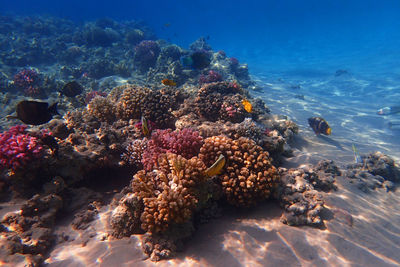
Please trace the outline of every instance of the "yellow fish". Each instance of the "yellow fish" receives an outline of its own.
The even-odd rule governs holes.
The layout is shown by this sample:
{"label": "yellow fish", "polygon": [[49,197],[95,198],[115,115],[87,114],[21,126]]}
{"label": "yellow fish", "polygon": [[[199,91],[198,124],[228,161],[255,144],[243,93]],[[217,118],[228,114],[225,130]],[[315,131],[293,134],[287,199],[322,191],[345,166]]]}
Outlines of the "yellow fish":
{"label": "yellow fish", "polygon": [[219,157],[212,166],[208,168],[205,172],[206,175],[210,177],[214,176],[219,174],[224,166],[226,161],[224,155],[221,154]]}
{"label": "yellow fish", "polygon": [[245,98],[242,102],[243,105],[245,110],[249,113],[253,112],[252,111],[252,104],[246,99]]}
{"label": "yellow fish", "polygon": [[143,115],[141,118],[141,125],[142,131],[144,135],[144,136],[148,136],[149,133],[148,124],[146,119]]}
{"label": "yellow fish", "polygon": [[172,80],[168,79],[164,79],[161,81],[163,85],[172,86],[176,86],[176,82]]}

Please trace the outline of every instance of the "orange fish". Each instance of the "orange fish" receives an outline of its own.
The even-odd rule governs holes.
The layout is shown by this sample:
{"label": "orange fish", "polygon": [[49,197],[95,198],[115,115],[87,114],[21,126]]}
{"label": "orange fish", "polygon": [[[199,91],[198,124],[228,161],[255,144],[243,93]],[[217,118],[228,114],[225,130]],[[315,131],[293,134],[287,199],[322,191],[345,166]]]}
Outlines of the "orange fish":
{"label": "orange fish", "polygon": [[253,112],[252,111],[252,104],[246,99],[245,98],[242,102],[244,109],[249,113]]}
{"label": "orange fish", "polygon": [[172,80],[168,79],[164,79],[161,81],[163,85],[172,86],[176,86],[176,82]]}

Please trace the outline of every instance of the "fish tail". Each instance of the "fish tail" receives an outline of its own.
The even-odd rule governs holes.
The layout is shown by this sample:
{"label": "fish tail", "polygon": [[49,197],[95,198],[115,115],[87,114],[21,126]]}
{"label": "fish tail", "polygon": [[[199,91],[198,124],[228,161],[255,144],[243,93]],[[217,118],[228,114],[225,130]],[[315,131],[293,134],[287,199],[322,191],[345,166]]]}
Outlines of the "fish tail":
{"label": "fish tail", "polygon": [[57,108],[58,102],[55,102],[55,103],[51,105],[48,109],[50,113],[56,115],[60,115],[58,112]]}

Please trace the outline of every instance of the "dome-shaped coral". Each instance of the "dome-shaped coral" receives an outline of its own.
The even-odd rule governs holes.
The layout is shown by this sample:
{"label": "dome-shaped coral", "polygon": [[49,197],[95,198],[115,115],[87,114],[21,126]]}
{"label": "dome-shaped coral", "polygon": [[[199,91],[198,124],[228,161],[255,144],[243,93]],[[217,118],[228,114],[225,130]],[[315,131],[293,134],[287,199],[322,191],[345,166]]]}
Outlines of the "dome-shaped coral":
{"label": "dome-shaped coral", "polygon": [[236,206],[244,207],[251,206],[270,197],[271,193],[276,187],[279,181],[279,176],[276,169],[272,164],[268,152],[265,151],[252,140],[244,137],[234,140],[224,136],[215,136],[206,139],[204,144],[200,151],[199,157],[207,166],[211,166],[222,153],[225,157],[227,162],[220,175],[222,187],[228,202]]}

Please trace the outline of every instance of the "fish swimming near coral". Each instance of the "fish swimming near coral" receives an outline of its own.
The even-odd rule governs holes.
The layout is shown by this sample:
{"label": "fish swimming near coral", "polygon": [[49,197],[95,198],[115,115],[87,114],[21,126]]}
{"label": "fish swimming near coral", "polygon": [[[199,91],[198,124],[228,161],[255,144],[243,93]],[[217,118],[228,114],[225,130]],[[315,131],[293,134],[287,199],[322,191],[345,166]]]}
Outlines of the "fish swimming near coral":
{"label": "fish swimming near coral", "polygon": [[141,124],[142,132],[144,136],[148,136],[150,133],[148,126],[148,124],[147,120],[143,115],[141,118]]}
{"label": "fish swimming near coral", "polygon": [[390,106],[388,107],[384,107],[378,110],[377,113],[379,115],[389,115],[396,114],[400,113],[400,106]]}
{"label": "fish swimming near coral", "polygon": [[225,164],[226,160],[223,154],[222,156],[222,153],[212,166],[208,168],[205,172],[206,175],[210,177],[217,175],[220,173]]}
{"label": "fish swimming near coral", "polygon": [[164,79],[161,81],[163,85],[172,86],[176,86],[176,82],[172,80],[168,79]]}
{"label": "fish swimming near coral", "polygon": [[329,125],[326,120],[321,117],[312,117],[307,119],[310,126],[317,135],[322,134],[326,135],[330,135],[331,133],[331,129]]}
{"label": "fish swimming near coral", "polygon": [[352,144],[352,148],[354,155],[354,162],[357,163],[362,163],[363,161],[357,149],[354,144]]}
{"label": "fish swimming near coral", "polygon": [[57,103],[55,103],[50,106],[45,102],[33,101],[29,101],[25,100],[18,103],[16,110],[17,116],[9,116],[6,118],[15,118],[20,120],[26,124],[35,125],[40,125],[46,123],[52,119],[54,115],[59,115],[57,108]]}
{"label": "fish swimming near coral", "polygon": [[74,97],[82,93],[83,92],[83,88],[79,83],[75,81],[71,81],[71,82],[66,83],[60,91],[61,94],[66,96],[69,97]]}
{"label": "fish swimming near coral", "polygon": [[183,67],[187,68],[191,68],[196,70],[200,70],[205,68],[209,66],[211,62],[211,56],[207,51],[201,50],[200,50],[192,52],[190,55],[183,56],[179,59]]}
{"label": "fish swimming near coral", "polygon": [[249,113],[253,112],[252,111],[252,104],[246,99],[245,98],[242,102],[243,105],[245,110]]}

